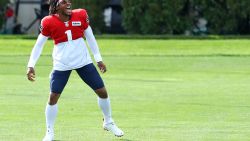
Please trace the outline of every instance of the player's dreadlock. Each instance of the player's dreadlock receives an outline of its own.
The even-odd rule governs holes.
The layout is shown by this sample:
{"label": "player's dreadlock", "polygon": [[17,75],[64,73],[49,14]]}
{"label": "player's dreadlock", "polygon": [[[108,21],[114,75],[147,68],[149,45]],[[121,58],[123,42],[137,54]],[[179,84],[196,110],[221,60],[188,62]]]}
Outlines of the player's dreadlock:
{"label": "player's dreadlock", "polygon": [[56,10],[57,4],[59,0],[50,0],[49,3],[50,7],[49,8],[49,15],[55,14],[56,12]]}

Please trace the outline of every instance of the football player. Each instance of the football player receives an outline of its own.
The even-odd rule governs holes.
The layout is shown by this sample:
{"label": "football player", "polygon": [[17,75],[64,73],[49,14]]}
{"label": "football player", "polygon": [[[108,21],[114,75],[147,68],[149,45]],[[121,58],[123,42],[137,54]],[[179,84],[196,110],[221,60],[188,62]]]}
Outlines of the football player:
{"label": "football player", "polygon": [[53,57],[53,69],[50,78],[50,93],[48,103],[45,110],[47,131],[43,141],[52,141],[54,138],[54,124],[58,110],[57,102],[71,74],[72,70],[75,70],[83,81],[94,90],[98,97],[98,104],[103,113],[103,129],[110,131],[116,136],[123,136],[123,131],[116,126],[111,116],[111,111],[110,100],[101,77],[93,64],[83,37],[84,35],[90,48],[99,69],[103,74],[107,71],[106,67],[102,60],[97,43],[90,26],[88,16],[86,10],[82,9],[71,10],[71,0],[49,0],[50,7],[49,11],[50,15],[43,18],[41,22],[41,31],[34,46],[28,63],[27,76],[28,80],[35,81],[35,65],[41,53],[45,43],[49,37],[54,40]]}

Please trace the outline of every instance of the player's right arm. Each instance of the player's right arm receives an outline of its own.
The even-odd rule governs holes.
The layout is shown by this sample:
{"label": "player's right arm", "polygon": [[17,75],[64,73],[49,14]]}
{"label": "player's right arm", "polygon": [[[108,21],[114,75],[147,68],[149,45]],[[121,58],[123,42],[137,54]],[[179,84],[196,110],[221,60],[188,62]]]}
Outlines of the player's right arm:
{"label": "player's right arm", "polygon": [[33,81],[35,81],[35,72],[34,68],[36,63],[40,56],[42,52],[44,45],[46,42],[48,38],[49,37],[42,35],[44,34],[39,34],[39,35],[35,44],[32,50],[29,61],[27,67],[28,67],[27,72],[27,76],[28,80]]}
{"label": "player's right arm", "polygon": [[28,80],[33,81],[35,81],[35,68],[34,70],[35,65],[41,54],[43,49],[44,45],[48,39],[48,38],[50,35],[50,22],[51,24],[50,18],[51,17],[47,16],[46,17],[42,19],[41,24],[40,30],[41,32],[38,37],[36,42],[32,50],[31,54],[27,67],[28,67],[27,72],[27,76]]}

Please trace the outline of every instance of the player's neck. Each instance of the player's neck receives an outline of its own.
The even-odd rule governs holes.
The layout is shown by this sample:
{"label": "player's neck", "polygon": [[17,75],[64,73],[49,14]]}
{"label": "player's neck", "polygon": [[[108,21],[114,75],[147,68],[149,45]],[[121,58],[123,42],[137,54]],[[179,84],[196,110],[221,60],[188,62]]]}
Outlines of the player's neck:
{"label": "player's neck", "polygon": [[64,15],[59,13],[55,15],[61,20],[61,21],[66,22],[70,20],[70,16],[66,15]]}

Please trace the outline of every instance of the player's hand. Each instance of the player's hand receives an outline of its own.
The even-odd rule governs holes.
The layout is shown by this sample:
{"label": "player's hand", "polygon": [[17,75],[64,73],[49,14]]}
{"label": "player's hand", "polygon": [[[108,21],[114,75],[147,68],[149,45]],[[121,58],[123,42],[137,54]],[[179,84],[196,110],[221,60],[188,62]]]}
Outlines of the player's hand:
{"label": "player's hand", "polygon": [[107,70],[105,64],[101,61],[96,63],[98,64],[97,65],[102,73],[105,73]]}
{"label": "player's hand", "polygon": [[35,81],[35,71],[33,67],[28,67],[27,72],[27,76],[28,80],[33,81],[31,82]]}

